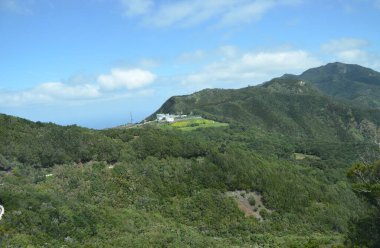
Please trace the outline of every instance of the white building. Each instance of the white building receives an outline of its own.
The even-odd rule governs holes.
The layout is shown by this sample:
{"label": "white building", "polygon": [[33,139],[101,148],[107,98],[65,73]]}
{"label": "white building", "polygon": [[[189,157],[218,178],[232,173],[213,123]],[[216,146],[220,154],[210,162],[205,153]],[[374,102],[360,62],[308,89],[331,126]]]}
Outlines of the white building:
{"label": "white building", "polygon": [[5,211],[3,206],[1,204],[0,207],[0,221]]}
{"label": "white building", "polygon": [[166,114],[157,114],[156,116],[156,120],[159,122],[173,122],[177,119],[180,119],[185,118],[188,116],[186,115],[182,115]]}

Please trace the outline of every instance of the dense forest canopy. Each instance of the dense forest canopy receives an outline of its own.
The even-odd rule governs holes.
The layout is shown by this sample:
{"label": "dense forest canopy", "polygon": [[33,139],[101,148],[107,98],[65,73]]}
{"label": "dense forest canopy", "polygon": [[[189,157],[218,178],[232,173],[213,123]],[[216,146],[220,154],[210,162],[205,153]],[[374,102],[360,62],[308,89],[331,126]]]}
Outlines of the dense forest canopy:
{"label": "dense forest canopy", "polygon": [[[227,247],[231,246],[248,247],[342,247],[360,245],[367,247],[378,247],[380,236],[378,222],[379,210],[378,202],[379,166],[379,139],[380,113],[375,104],[368,106],[362,94],[363,104],[356,104],[360,100],[327,95],[308,71],[300,76],[286,75],[257,86],[235,90],[207,89],[188,96],[172,97],[156,113],[190,112],[227,125],[182,130],[165,123],[152,122],[132,127],[93,130],[75,126],[60,126],[50,123],[35,122],[0,114],[0,203],[6,211],[0,222],[0,246],[11,247],[118,247]],[[347,72],[354,70],[354,81],[380,88],[377,82],[363,77],[368,71],[353,65],[343,65]],[[352,77],[348,72],[343,82]],[[325,75],[323,69],[317,68],[320,74]]]}

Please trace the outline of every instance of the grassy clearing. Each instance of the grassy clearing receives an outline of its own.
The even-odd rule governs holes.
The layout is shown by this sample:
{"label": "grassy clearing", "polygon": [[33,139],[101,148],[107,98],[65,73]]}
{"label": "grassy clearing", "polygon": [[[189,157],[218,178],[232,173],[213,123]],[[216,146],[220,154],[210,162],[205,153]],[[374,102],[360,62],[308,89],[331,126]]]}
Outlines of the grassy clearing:
{"label": "grassy clearing", "polygon": [[220,127],[226,127],[229,125],[226,123],[222,123],[214,121],[201,118],[199,119],[194,119],[178,121],[170,124],[168,125],[170,126],[177,129],[184,131],[189,131],[194,130],[200,128]]}
{"label": "grassy clearing", "polygon": [[311,155],[300,153],[294,153],[294,158],[297,160],[302,160],[306,159],[315,160],[320,160],[321,158],[317,156],[313,155]]}

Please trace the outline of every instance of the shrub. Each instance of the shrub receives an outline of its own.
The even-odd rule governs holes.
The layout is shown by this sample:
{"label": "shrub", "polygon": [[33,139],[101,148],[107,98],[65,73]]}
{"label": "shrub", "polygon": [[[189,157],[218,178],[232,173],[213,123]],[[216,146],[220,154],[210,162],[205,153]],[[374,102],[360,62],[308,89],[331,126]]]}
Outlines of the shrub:
{"label": "shrub", "polygon": [[266,219],[267,218],[269,214],[267,210],[265,209],[261,209],[259,213],[263,219]]}
{"label": "shrub", "polygon": [[255,196],[249,196],[248,201],[251,206],[255,206],[256,205],[256,201],[254,197]]}

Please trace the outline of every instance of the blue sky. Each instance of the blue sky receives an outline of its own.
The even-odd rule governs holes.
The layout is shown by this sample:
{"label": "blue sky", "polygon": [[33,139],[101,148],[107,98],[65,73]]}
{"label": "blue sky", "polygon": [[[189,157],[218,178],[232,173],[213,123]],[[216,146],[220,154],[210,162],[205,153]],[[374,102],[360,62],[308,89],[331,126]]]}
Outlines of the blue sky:
{"label": "blue sky", "polygon": [[188,94],[204,88],[238,88],[257,84],[286,73],[298,74],[309,68],[336,61],[359,64],[380,71],[380,0],[178,0],[0,0],[0,112],[34,120],[49,121],[64,125],[74,124],[94,128],[110,127],[129,122],[131,112],[134,121],[140,121],[153,112],[170,96]]}

